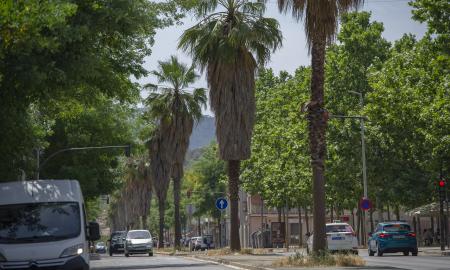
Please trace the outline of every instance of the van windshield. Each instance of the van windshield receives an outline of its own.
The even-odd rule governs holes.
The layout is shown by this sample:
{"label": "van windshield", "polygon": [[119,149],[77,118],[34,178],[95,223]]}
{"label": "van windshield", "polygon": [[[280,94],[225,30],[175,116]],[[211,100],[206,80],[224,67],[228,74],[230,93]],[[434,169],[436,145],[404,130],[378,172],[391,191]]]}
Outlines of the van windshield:
{"label": "van windshield", "polygon": [[0,243],[16,243],[43,242],[59,240],[76,237],[81,233],[80,211],[78,202],[59,202],[55,203],[32,203],[26,204],[0,205]]}

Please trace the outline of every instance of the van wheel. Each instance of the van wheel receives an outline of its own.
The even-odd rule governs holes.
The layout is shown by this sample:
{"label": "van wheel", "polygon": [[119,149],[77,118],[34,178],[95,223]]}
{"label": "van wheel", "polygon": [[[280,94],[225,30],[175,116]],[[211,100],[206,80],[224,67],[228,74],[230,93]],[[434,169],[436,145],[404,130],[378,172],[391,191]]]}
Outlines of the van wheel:
{"label": "van wheel", "polygon": [[409,251],[404,251],[403,254],[405,256],[409,256]]}

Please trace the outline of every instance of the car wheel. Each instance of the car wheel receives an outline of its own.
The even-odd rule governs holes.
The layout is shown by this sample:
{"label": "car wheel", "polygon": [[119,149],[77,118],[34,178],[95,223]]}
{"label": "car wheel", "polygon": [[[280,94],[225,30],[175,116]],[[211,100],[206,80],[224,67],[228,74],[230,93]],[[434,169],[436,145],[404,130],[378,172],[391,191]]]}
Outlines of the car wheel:
{"label": "car wheel", "polygon": [[355,255],[359,255],[359,251],[358,250],[354,250],[351,252]]}
{"label": "car wheel", "polygon": [[129,257],[131,255],[129,253],[125,252],[125,257]]}
{"label": "car wheel", "polygon": [[113,253],[111,252],[109,252],[109,256],[113,256]]}
{"label": "car wheel", "polygon": [[149,255],[150,257],[153,256],[153,252],[150,252]]}
{"label": "car wheel", "polygon": [[378,247],[378,243],[376,247],[377,247],[377,256],[381,257],[382,255],[383,257],[383,252],[381,251],[379,245]]}
{"label": "car wheel", "polygon": [[416,252],[412,252],[412,256],[417,256],[418,254],[417,250]]}
{"label": "car wheel", "polygon": [[409,251],[404,251],[403,254],[405,256],[409,256]]}
{"label": "car wheel", "polygon": [[370,249],[370,248],[369,246],[368,251],[369,256],[374,256],[375,252]]}

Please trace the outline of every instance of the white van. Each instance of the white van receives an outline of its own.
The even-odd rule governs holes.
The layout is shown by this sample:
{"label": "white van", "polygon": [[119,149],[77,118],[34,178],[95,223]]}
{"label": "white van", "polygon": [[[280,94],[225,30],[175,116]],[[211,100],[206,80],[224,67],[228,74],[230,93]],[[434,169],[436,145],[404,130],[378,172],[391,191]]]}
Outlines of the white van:
{"label": "white van", "polygon": [[21,181],[0,183],[0,269],[57,269],[84,270],[89,269],[89,248],[88,241],[94,241],[100,239],[99,226],[96,222],[87,223],[83,198],[79,183],[75,180],[38,180],[36,181]]}

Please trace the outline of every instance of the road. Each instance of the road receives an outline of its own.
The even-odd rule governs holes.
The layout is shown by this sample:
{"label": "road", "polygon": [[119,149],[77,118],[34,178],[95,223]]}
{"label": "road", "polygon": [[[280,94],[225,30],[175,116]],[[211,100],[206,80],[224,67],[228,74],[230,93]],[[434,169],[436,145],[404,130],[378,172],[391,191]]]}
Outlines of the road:
{"label": "road", "polygon": [[[208,270],[227,270],[232,269],[225,266],[215,264],[197,260],[171,256],[160,256],[156,255],[152,257],[138,255],[127,258],[122,255],[116,255],[112,257],[102,255],[101,260],[91,262],[91,270],[113,270],[117,269],[130,270],[173,270],[177,269]],[[352,268],[355,270],[440,270],[450,270],[450,257],[446,257],[430,255],[425,255],[420,253],[417,257],[410,256],[406,257],[401,254],[388,254],[381,257],[369,257],[363,250],[360,254],[367,263],[367,266]],[[335,268],[327,268],[331,270]],[[245,260],[241,263],[246,263]]]}
{"label": "road", "polygon": [[177,269],[206,270],[230,270],[231,268],[215,264],[192,259],[188,259],[172,256],[160,256],[156,255],[152,257],[141,255],[134,255],[127,258],[122,255],[116,255],[112,257],[106,256],[101,256],[101,260],[91,261],[91,269],[94,270],[135,270],[173,270]]}
{"label": "road", "polygon": [[450,257],[445,257],[437,255],[426,255],[419,253],[419,256],[415,257],[411,256],[404,256],[401,254],[385,254],[381,257],[369,257],[366,252],[361,252],[360,254],[367,263],[367,268],[362,269],[382,269],[405,270],[450,270]]}

